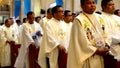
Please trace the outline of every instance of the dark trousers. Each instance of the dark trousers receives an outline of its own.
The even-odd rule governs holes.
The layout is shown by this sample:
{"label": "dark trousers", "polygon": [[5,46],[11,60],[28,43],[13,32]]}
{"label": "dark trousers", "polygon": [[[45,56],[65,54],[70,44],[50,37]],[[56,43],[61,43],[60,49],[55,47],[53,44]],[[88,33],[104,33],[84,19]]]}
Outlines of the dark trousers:
{"label": "dark trousers", "polygon": [[40,67],[37,61],[39,52],[39,49],[36,49],[36,47],[31,45],[29,47],[29,68],[40,68]]}
{"label": "dark trousers", "polygon": [[11,49],[11,68],[14,68],[14,66],[16,59],[18,55],[18,49],[19,49],[21,45],[20,44],[16,45],[14,44],[9,45],[12,47],[10,47]]}
{"label": "dark trousers", "polygon": [[67,68],[67,52],[66,54],[63,50],[59,50],[58,62],[59,68]]}
{"label": "dark trousers", "polygon": [[105,55],[104,57],[103,55],[104,61],[104,68],[117,68],[117,60],[113,58],[115,57],[110,55]]}

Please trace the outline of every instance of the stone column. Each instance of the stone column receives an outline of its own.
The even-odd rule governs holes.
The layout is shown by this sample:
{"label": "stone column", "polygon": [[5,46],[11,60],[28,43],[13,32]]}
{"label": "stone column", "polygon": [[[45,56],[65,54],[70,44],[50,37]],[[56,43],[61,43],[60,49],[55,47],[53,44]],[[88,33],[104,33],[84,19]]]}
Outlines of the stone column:
{"label": "stone column", "polygon": [[72,0],[63,0],[63,6],[64,10],[68,10],[73,11],[72,9],[73,9],[72,3],[73,4]]}
{"label": "stone column", "polygon": [[34,10],[35,16],[40,16],[40,11],[41,7],[40,4],[40,0],[34,0]]}
{"label": "stone column", "polygon": [[10,3],[10,17],[13,17],[14,15],[14,0],[11,0]]}
{"label": "stone column", "polygon": [[21,0],[20,12],[20,16],[19,14],[20,17],[19,17],[21,21],[21,23],[24,17],[25,17],[24,10],[24,0]]}
{"label": "stone column", "polygon": [[80,2],[80,0],[74,0],[72,1],[73,5],[73,12],[76,12],[81,11]]}
{"label": "stone column", "polygon": [[56,0],[41,0],[41,9],[47,10],[49,8],[50,4],[55,3]]}

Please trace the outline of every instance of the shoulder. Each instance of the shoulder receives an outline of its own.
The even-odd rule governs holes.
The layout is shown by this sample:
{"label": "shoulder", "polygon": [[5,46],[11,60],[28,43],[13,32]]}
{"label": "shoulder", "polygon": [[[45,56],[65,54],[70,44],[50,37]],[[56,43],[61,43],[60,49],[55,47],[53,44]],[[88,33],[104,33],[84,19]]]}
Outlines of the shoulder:
{"label": "shoulder", "polygon": [[51,19],[47,22],[46,23],[46,27],[48,25],[52,25],[55,21],[53,18]]}

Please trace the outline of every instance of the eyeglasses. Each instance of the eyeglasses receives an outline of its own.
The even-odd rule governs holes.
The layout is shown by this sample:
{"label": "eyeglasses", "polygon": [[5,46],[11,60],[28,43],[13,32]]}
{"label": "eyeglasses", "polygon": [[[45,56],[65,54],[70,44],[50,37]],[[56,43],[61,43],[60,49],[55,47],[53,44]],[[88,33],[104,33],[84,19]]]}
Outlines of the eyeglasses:
{"label": "eyeglasses", "polygon": [[65,11],[56,11],[59,13],[63,13]]}

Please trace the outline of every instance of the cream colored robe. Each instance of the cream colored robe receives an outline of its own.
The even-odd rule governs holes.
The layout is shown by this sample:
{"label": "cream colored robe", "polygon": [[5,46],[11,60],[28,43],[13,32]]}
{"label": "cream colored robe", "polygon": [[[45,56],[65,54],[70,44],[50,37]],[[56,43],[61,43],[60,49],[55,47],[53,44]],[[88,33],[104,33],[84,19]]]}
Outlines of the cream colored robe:
{"label": "cream colored robe", "polygon": [[29,68],[28,54],[29,50],[29,45],[33,42],[35,41],[32,39],[32,37],[36,32],[37,31],[41,29],[39,24],[35,22],[33,23],[35,24],[29,24],[28,22],[23,24],[21,30],[22,30],[21,33],[22,31],[21,35],[22,33],[21,38],[21,46],[18,57],[17,57],[14,67],[19,68],[25,68],[23,67],[28,68]]}
{"label": "cream colored robe", "polygon": [[[1,57],[1,50],[2,52],[1,43],[0,45],[0,59]],[[3,26],[0,26],[0,33],[1,31],[1,27]],[[0,60],[0,67],[1,65],[1,58]],[[1,35],[0,38],[1,40]],[[1,41],[0,40],[0,42],[1,42]]]}
{"label": "cream colored robe", "polygon": [[[112,43],[115,43],[112,41],[112,38],[115,38],[116,37],[116,39],[118,38],[118,41],[120,41],[120,17],[119,17],[113,14],[110,14],[103,12],[102,15],[104,18],[105,19],[105,22],[104,25],[105,25],[105,41],[111,46],[111,51],[113,55],[115,56],[116,59],[120,60],[120,57],[117,57],[120,56],[120,45],[119,44],[114,44],[112,45]],[[116,41],[115,41],[116,42]],[[119,43],[120,43],[120,42]]]}
{"label": "cream colored robe", "polygon": [[[96,14],[95,13],[90,15],[85,13],[83,14],[82,12],[80,15],[75,18],[77,19],[75,19],[72,27],[70,39],[70,43],[68,51],[68,55],[67,68],[104,68],[103,61],[103,60],[102,56],[96,55],[95,52],[97,48],[97,46],[99,47],[103,47],[104,45],[104,41],[102,37],[102,34],[100,32],[102,31],[99,23],[100,23],[102,19],[101,16],[100,16]],[[98,42],[98,40],[97,40],[93,42],[92,40],[88,39],[88,36],[86,32],[86,28],[89,28],[91,31],[93,35],[92,36],[97,39],[97,36],[99,36],[99,38],[103,44],[103,45],[100,46],[95,44],[94,42]],[[91,19],[91,20],[93,24],[93,25],[91,23],[89,19]],[[95,27],[96,27],[96,31],[94,28]],[[94,27],[93,26],[94,25]]]}
{"label": "cream colored robe", "polygon": [[[68,44],[67,40],[68,40],[67,34],[66,25],[63,21],[59,21],[54,18],[53,18],[48,22],[46,23],[46,27],[43,37],[40,49],[38,61],[41,67],[42,68],[46,68],[46,57],[48,57],[50,61],[50,68],[58,68],[58,48],[57,47],[59,44],[65,47],[67,51],[68,45],[66,44]],[[63,61],[64,63],[64,60]]]}
{"label": "cream colored robe", "polygon": [[1,53],[1,59],[0,57],[1,63],[1,67],[8,66],[12,65],[11,64],[11,59],[10,58],[11,54],[10,45],[8,43],[6,44],[7,39],[9,41],[15,41],[16,44],[18,39],[17,40],[17,36],[14,29],[11,27],[9,27],[9,28],[4,25],[1,29],[1,34],[0,32],[1,40],[0,38],[1,42],[0,41],[1,45],[0,43],[1,47],[1,50],[2,48]]}
{"label": "cream colored robe", "polygon": [[49,19],[46,17],[45,17],[41,19],[40,24],[43,30],[44,31],[45,31],[46,23],[51,19]]}
{"label": "cream colored robe", "polygon": [[66,51],[68,51],[69,46],[70,36],[72,25],[74,23],[70,22],[68,23],[66,23],[67,36],[68,38],[66,39],[69,39],[65,41],[69,43],[66,44],[67,46],[66,50],[67,49]]}

